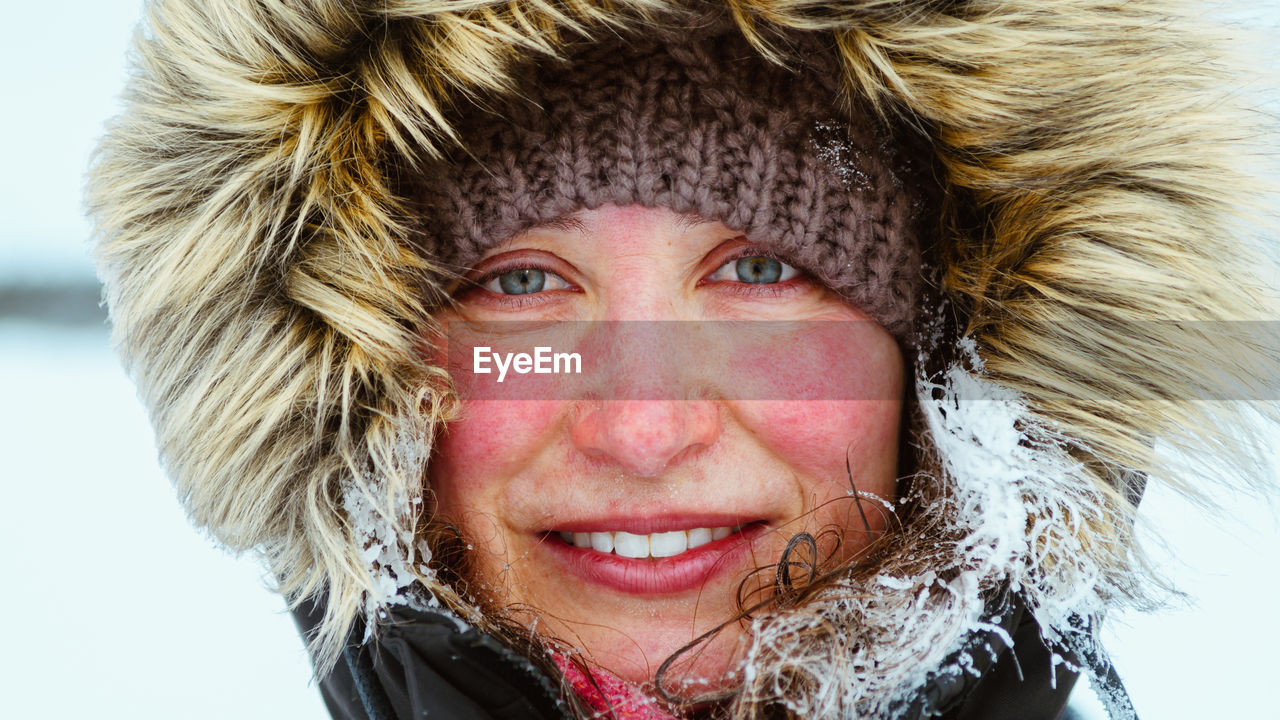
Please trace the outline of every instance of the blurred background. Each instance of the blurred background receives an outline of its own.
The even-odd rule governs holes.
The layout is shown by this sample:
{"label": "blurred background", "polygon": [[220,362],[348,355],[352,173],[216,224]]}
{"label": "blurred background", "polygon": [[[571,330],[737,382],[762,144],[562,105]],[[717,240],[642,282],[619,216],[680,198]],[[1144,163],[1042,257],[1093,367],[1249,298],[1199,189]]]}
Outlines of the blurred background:
{"label": "blurred background", "polygon": [[[90,229],[81,209],[82,173],[105,120],[116,113],[125,76],[125,53],[142,8],[140,0],[80,0],[52,11],[33,3],[9,3],[0,57],[8,71],[0,131],[8,169],[0,177],[0,374],[7,410],[0,415],[0,577],[4,577],[0,603],[11,647],[0,655],[0,677],[5,678],[5,718],[325,718],[303,647],[280,598],[268,591],[260,569],[251,559],[229,557],[189,525],[158,463],[147,418],[109,346],[108,329],[88,251]],[[1280,620],[1272,610],[1280,593],[1280,525],[1274,508],[1250,498],[1226,498],[1225,512],[1213,517],[1155,486],[1143,503],[1149,530],[1166,540],[1155,556],[1189,597],[1158,614],[1109,617],[1108,646],[1143,718],[1280,717],[1273,699]],[[1226,7],[1248,27],[1265,29],[1272,41],[1256,60],[1274,70],[1280,63],[1280,1]],[[1085,688],[1072,701],[1085,718],[1105,717]]]}

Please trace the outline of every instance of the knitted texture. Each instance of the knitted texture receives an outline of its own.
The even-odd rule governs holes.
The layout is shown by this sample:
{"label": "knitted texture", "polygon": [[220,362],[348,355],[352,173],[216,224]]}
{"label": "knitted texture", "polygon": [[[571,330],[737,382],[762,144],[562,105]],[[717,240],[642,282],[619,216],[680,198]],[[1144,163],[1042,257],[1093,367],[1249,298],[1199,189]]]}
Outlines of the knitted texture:
{"label": "knitted texture", "polygon": [[567,61],[546,60],[521,68],[520,95],[470,107],[459,124],[467,152],[453,159],[449,167],[434,173],[426,190],[428,252],[461,270],[474,264],[488,249],[523,230],[573,212],[609,204],[661,207],[720,221],[809,272],[895,334],[906,334],[919,302],[921,267],[918,224],[923,194],[907,189],[919,171],[870,113],[855,113],[855,123],[841,120],[838,67],[811,67],[809,59],[830,55],[818,47],[798,54],[786,69],[761,59],[738,32],[721,30],[696,41],[667,42],[662,37],[590,45],[569,53]]}

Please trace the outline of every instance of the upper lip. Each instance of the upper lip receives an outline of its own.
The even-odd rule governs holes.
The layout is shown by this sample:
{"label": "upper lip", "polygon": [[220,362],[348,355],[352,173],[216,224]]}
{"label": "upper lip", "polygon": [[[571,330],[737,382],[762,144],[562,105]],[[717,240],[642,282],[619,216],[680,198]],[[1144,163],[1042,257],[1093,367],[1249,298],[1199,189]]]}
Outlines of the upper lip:
{"label": "upper lip", "polygon": [[546,528],[546,532],[625,532],[640,535],[700,528],[733,527],[764,520],[759,514],[747,513],[702,513],[668,513],[653,515],[641,513],[587,517],[556,522],[553,526]]}

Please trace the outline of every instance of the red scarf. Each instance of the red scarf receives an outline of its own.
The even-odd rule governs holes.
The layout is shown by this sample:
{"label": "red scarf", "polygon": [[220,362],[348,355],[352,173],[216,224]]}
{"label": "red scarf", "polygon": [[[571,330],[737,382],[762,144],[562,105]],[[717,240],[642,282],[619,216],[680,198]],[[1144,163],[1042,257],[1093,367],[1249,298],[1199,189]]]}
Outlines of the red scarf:
{"label": "red scarf", "polygon": [[599,717],[617,720],[679,720],[659,707],[652,699],[637,686],[598,668],[590,669],[590,676],[560,653],[553,653],[552,657],[572,686],[574,690]]}

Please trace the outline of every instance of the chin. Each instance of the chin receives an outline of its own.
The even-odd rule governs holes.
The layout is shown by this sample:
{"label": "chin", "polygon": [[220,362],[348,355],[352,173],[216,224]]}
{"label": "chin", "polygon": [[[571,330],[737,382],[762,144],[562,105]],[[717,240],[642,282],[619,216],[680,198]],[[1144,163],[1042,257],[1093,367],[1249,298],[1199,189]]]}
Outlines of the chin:
{"label": "chin", "polygon": [[740,622],[731,622],[715,635],[689,647],[696,637],[708,631],[687,620],[664,622],[658,612],[658,617],[648,622],[636,617],[623,628],[606,628],[599,624],[579,623],[548,623],[549,630],[580,648],[582,657],[591,668],[605,671],[621,679],[643,687],[651,686],[661,677],[663,690],[672,696],[684,700],[693,700],[721,694],[735,687],[739,681],[739,672],[747,637]]}

